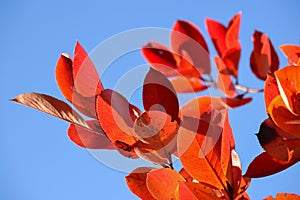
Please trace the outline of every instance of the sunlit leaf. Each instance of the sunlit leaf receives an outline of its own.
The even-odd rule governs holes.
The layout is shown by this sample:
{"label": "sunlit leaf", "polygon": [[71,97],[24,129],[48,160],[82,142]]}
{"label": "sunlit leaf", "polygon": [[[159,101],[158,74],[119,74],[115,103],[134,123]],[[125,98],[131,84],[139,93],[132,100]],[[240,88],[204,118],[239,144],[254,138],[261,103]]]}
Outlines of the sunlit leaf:
{"label": "sunlit leaf", "polygon": [[244,105],[252,101],[252,98],[250,97],[244,98],[240,96],[236,96],[235,98],[221,98],[221,99],[228,107],[232,108],[236,108]]}
{"label": "sunlit leaf", "polygon": [[268,111],[269,104],[271,103],[273,99],[277,97],[280,93],[278,87],[276,79],[274,76],[268,74],[265,82],[264,91],[264,96],[266,111]]}
{"label": "sunlit leaf", "polygon": [[170,39],[172,48],[175,53],[182,56],[188,61],[193,64],[193,66],[199,70],[200,74],[209,74],[211,71],[208,47],[202,34],[195,25],[189,22],[181,20],[177,20],[172,30]]}
{"label": "sunlit leaf", "polygon": [[71,123],[68,129],[68,135],[71,140],[72,141],[79,146],[84,148],[97,149],[116,149],[116,146],[112,144],[110,140],[107,137],[99,125],[97,120],[86,121],[90,128],[84,128],[80,126],[72,124]]}
{"label": "sunlit leaf", "polygon": [[231,98],[237,94],[237,92],[230,76],[225,74],[219,73],[218,72],[217,86],[220,91],[228,97],[230,97]]}
{"label": "sunlit leaf", "polygon": [[263,200],[300,200],[300,196],[296,194],[282,193],[278,193],[276,196],[276,198],[274,198],[271,196],[268,197]]}
{"label": "sunlit leaf", "polygon": [[156,199],[165,200],[175,199],[176,195],[176,189],[179,183],[185,181],[183,177],[177,172],[176,171],[169,168],[162,168],[160,169],[155,169],[150,171],[147,175],[146,183],[149,191]]}
{"label": "sunlit leaf", "polygon": [[236,47],[234,47],[225,51],[222,58],[226,66],[226,70],[227,74],[233,75],[236,79],[238,75],[238,68],[241,52],[241,47],[239,46]]}
{"label": "sunlit leaf", "polygon": [[300,116],[300,66],[287,66],[275,72],[275,76],[277,81],[280,94],[284,102],[289,110],[296,115]]}
{"label": "sunlit leaf", "polygon": [[151,66],[154,67],[154,68],[167,76],[173,76],[178,74],[178,72],[176,72],[177,68],[177,61],[176,61],[174,56],[167,47],[159,43],[155,42],[149,42],[149,43],[142,47],[142,53]]}
{"label": "sunlit leaf", "polygon": [[267,78],[267,74],[271,74],[275,72],[278,69],[279,65],[279,59],[277,54],[270,40],[267,35],[261,32],[257,31],[255,31],[252,37],[253,45],[254,43],[254,48],[251,54],[250,60],[250,64],[252,72],[254,73],[256,77],[262,80],[264,80]]}
{"label": "sunlit leaf", "polygon": [[188,77],[181,76],[177,76],[170,80],[176,92],[181,93],[199,92],[203,91],[209,87],[199,78],[193,77],[188,78]]}
{"label": "sunlit leaf", "polygon": [[130,174],[125,177],[127,185],[132,192],[140,198],[143,199],[152,200],[156,200],[151,194],[148,190],[146,183],[147,173],[148,173],[155,168],[145,167],[141,167],[132,171]]}
{"label": "sunlit leaf", "polygon": [[21,94],[11,100],[16,102],[30,107],[46,113],[62,119],[77,125],[88,128],[88,126],[83,118],[67,104],[66,103],[48,95],[36,93],[28,93],[26,94]]}
{"label": "sunlit leaf", "polygon": [[178,188],[178,200],[188,200],[186,199],[193,200],[199,200],[197,199],[206,200],[219,200],[220,198],[216,196],[216,195],[212,188],[210,188],[210,187],[200,183],[188,182],[180,182]]}
{"label": "sunlit leaf", "polygon": [[86,52],[83,48],[79,43],[78,41],[77,41],[74,52],[73,68],[73,72],[74,82],[76,89],[80,94],[86,97],[89,97],[97,95],[95,94],[100,94],[103,89],[103,87],[96,69],[92,61]]}
{"label": "sunlit leaf", "polygon": [[112,143],[116,144],[121,149],[130,151],[131,146],[138,140],[134,136],[134,130],[133,128],[135,119],[139,116],[140,111],[135,108],[120,94],[112,90],[105,89],[107,90],[102,91],[98,97],[96,106],[98,118],[100,124],[103,129]]}
{"label": "sunlit leaf", "polygon": [[277,96],[269,105],[268,110],[268,112],[271,118],[276,125],[289,134],[299,138],[300,136],[300,117],[295,115],[292,113],[290,111],[286,106],[281,96]]}
{"label": "sunlit leaf", "polygon": [[166,112],[168,114],[173,118],[171,119],[177,120],[178,116],[179,109],[179,105],[176,93],[172,85],[168,79],[161,73],[151,68],[150,69],[145,78],[143,85],[143,93],[142,91],[143,99],[143,104],[146,111],[155,110]]}
{"label": "sunlit leaf", "polygon": [[300,51],[300,47],[299,45],[295,45],[288,44],[280,46],[280,48],[286,56],[288,59],[290,65],[299,65]]}
{"label": "sunlit leaf", "polygon": [[263,153],[256,157],[249,165],[245,175],[244,176],[252,178],[256,178],[268,176],[282,171],[286,169],[296,163],[298,161],[288,162],[282,161],[274,158],[270,156],[267,152],[263,152]]}

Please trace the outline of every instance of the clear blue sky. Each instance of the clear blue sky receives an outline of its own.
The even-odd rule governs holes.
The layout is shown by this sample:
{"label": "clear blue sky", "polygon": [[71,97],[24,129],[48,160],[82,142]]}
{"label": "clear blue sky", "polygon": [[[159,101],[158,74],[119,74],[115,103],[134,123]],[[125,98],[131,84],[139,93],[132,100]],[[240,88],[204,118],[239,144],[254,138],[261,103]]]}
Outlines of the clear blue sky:
{"label": "clear blue sky", "polygon": [[[63,100],[63,98],[56,84],[54,75],[55,65],[61,52],[73,52],[75,41],[79,40],[86,50],[90,51],[101,42],[113,35],[132,28],[149,27],[171,28],[176,19],[189,20],[197,25],[208,40],[204,24],[204,18],[209,17],[225,23],[239,11],[243,11],[240,38],[242,45],[242,58],[240,68],[240,82],[251,87],[263,87],[263,82],[258,80],[251,74],[249,64],[249,56],[252,49],[251,36],[255,28],[269,35],[281,59],[281,68],[287,63],[277,46],[286,43],[299,44],[300,38],[299,14],[300,1],[288,1],[254,0],[248,3],[241,1],[218,1],[214,0],[204,1],[160,1],[156,0],[143,2],[139,1],[117,1],[113,0],[105,1],[11,1],[0,1],[0,34],[1,82],[0,108],[1,112],[0,169],[0,199],[7,200],[38,200],[67,199],[78,200],[86,199],[90,200],[99,199],[137,199],[128,189],[124,180],[125,173],[116,171],[105,166],[92,157],[87,151],[76,146],[68,138],[66,132],[68,123],[28,108],[8,101],[19,94],[33,91],[50,94]],[[264,110],[263,98],[261,94],[253,95],[254,101],[248,105],[230,112],[231,121],[236,139],[237,149],[242,161],[244,172],[253,158],[262,151],[254,134],[258,131],[259,125],[266,117]],[[300,165],[298,164],[283,172],[266,178],[254,179],[248,192],[253,199],[261,199],[269,195],[274,195],[278,192],[292,192],[300,194],[299,182],[300,178]],[[120,67],[125,65],[129,69],[137,64],[145,64],[144,60],[139,54],[134,61],[118,62]],[[114,79],[107,77],[103,79],[105,86],[113,85]],[[215,52],[209,40],[210,51]]]}

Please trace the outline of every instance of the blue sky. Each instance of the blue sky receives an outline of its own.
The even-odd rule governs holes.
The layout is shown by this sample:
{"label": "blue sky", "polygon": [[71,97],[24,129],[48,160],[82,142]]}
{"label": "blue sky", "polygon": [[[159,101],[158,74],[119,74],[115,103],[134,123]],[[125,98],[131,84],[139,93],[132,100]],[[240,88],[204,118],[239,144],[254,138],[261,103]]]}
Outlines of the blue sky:
{"label": "blue sky", "polygon": [[[252,49],[251,36],[256,29],[267,33],[275,46],[281,61],[281,68],[287,64],[278,46],[286,43],[299,44],[300,39],[299,14],[300,1],[264,1],[254,0],[248,3],[240,1],[218,1],[214,0],[206,1],[161,1],[155,0],[142,3],[138,1],[57,1],[0,1],[0,34],[1,82],[0,108],[1,112],[0,169],[0,199],[20,200],[81,199],[137,199],[128,189],[123,178],[127,174],[112,169],[102,164],[92,157],[87,151],[76,146],[68,138],[66,132],[68,123],[28,108],[13,103],[8,100],[19,94],[33,91],[50,94],[58,98],[63,99],[56,84],[54,75],[55,65],[61,52],[72,53],[76,40],[79,40],[87,51],[91,51],[100,43],[113,35],[133,28],[154,27],[171,28],[176,19],[189,20],[197,25],[207,39],[211,52],[215,53],[204,26],[204,17],[209,17],[227,24],[230,18],[238,12],[243,11],[240,35],[242,46],[242,58],[240,64],[240,82],[245,85],[259,88],[263,87],[263,82],[256,79],[251,73],[248,60]],[[259,125],[266,118],[262,94],[256,94],[252,103],[244,107],[230,111],[230,118],[236,139],[237,151],[241,158],[244,171],[253,158],[262,151],[254,134],[258,131]],[[285,171],[270,177],[253,180],[247,193],[254,199],[261,199],[269,195],[274,195],[278,192],[291,192],[300,194],[299,182],[300,176],[300,165],[297,164]],[[139,64],[145,64],[145,59],[138,53],[130,59],[119,60],[113,64],[126,71]],[[106,88],[114,85],[115,78],[108,76],[102,78]],[[138,96],[133,101],[139,101]]]}

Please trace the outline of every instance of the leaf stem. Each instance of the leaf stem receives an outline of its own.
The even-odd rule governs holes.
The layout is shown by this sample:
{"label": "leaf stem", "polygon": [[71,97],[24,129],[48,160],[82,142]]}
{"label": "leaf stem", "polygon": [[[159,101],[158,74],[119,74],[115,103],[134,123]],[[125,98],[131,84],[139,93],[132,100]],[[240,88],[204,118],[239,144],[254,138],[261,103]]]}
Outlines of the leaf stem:
{"label": "leaf stem", "polygon": [[248,93],[259,93],[264,91],[264,89],[249,88],[245,86],[238,84],[237,85],[236,83],[235,88],[245,92]]}

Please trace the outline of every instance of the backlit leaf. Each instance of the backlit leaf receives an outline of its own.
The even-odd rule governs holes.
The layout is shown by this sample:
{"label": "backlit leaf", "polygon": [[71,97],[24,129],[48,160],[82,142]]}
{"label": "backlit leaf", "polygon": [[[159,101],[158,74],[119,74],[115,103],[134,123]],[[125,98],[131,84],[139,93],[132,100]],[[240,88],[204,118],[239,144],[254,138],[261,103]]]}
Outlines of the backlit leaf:
{"label": "backlit leaf", "polygon": [[67,104],[66,103],[48,95],[36,93],[28,93],[26,94],[21,94],[11,100],[16,102],[49,114],[67,121],[77,125],[80,126],[88,128],[88,126],[83,118]]}
{"label": "backlit leaf", "polygon": [[[177,20],[172,30],[171,35],[171,45],[174,52],[182,56],[191,63],[193,64],[193,66],[199,70],[200,74],[209,74],[211,71],[208,47],[206,43],[204,38],[201,33],[195,25],[189,22],[181,20]],[[188,57],[184,55],[187,53]]]}
{"label": "backlit leaf", "polygon": [[253,45],[254,43],[254,48],[251,54],[250,60],[250,64],[252,72],[254,73],[256,77],[262,80],[264,80],[267,78],[267,74],[271,74],[275,72],[278,69],[279,65],[279,59],[277,54],[270,40],[267,35],[261,32],[257,31],[255,31],[252,37]]}
{"label": "backlit leaf", "polygon": [[173,118],[171,119],[177,120],[178,116],[179,109],[179,105],[176,93],[172,85],[168,79],[161,73],[151,68],[150,69],[145,78],[143,85],[143,93],[142,91],[143,99],[143,104],[146,111],[155,110],[166,112],[168,114]]}
{"label": "backlit leaf", "polygon": [[134,136],[134,130],[133,128],[135,119],[139,116],[140,111],[135,108],[120,94],[112,90],[107,89],[102,91],[98,97],[96,106],[98,118],[100,124],[103,129],[112,143],[116,144],[120,148],[126,151],[130,151],[132,145],[138,140]]}
{"label": "backlit leaf", "polygon": [[293,114],[290,111],[286,106],[281,96],[277,96],[269,105],[268,110],[268,112],[271,118],[276,125],[289,134],[294,136],[300,138],[300,117]]}
{"label": "backlit leaf", "polygon": [[191,78],[181,76],[177,76],[170,80],[176,92],[181,93],[199,92],[203,91],[209,87],[199,78],[193,77],[189,77]]}
{"label": "backlit leaf", "polygon": [[280,94],[284,102],[289,110],[296,115],[300,115],[300,66],[287,66],[275,72],[275,76],[277,81]]}
{"label": "backlit leaf", "polygon": [[83,128],[83,127],[72,124],[71,123],[68,129],[68,135],[71,140],[72,141],[79,146],[84,148],[95,149],[116,149],[116,146],[112,144],[110,140],[107,137],[99,125],[97,120],[86,121],[90,128]]}
{"label": "backlit leaf", "polygon": [[221,98],[221,99],[228,107],[232,108],[236,108],[244,105],[252,101],[252,98],[250,97],[244,98],[240,96],[238,96],[234,98]]}
{"label": "backlit leaf", "polygon": [[73,68],[73,72],[74,82],[76,89],[80,94],[86,97],[96,96],[94,95],[100,94],[103,89],[103,87],[96,69],[92,61],[86,52],[83,48],[79,43],[78,41],[77,41],[74,52]]}
{"label": "backlit leaf", "polygon": [[146,183],[147,174],[152,170],[155,168],[145,167],[141,167],[134,170],[128,175],[125,177],[127,185],[132,192],[140,198],[143,199],[152,200],[156,200],[151,194],[148,189]]}
{"label": "backlit leaf", "polygon": [[169,168],[162,168],[160,169],[155,169],[150,171],[147,175],[146,183],[149,191],[156,199],[165,200],[175,199],[176,197],[176,189],[179,183],[185,181],[183,177],[177,172],[176,171]]}
{"label": "backlit leaf", "polygon": [[300,51],[300,46],[296,45],[287,44],[285,45],[280,46],[280,48],[286,56],[288,59],[290,65],[299,65]]}
{"label": "backlit leaf", "polygon": [[300,196],[296,194],[282,193],[278,193],[276,196],[276,198],[274,198],[271,196],[268,197],[263,200],[300,200]]}
{"label": "backlit leaf", "polygon": [[266,111],[268,111],[269,104],[271,103],[273,99],[277,97],[280,93],[278,87],[276,79],[274,76],[268,74],[265,82],[264,91],[264,96]]}
{"label": "backlit leaf", "polygon": [[219,200],[220,198],[216,196],[216,195],[212,188],[210,188],[210,187],[200,183],[188,182],[180,182],[178,188],[178,200],[188,200],[186,199],[193,200],[199,200],[197,199],[206,200]]}
{"label": "backlit leaf", "polygon": [[298,161],[288,162],[282,161],[274,158],[270,156],[267,152],[263,152],[263,153],[256,157],[249,165],[245,175],[244,176],[252,178],[256,178],[268,176],[282,171],[286,169],[296,163]]}
{"label": "backlit leaf", "polygon": [[155,42],[149,42],[149,43],[142,47],[142,53],[143,55],[152,67],[159,71],[167,76],[173,76],[179,74],[176,72],[177,68],[177,62],[174,57],[173,53],[171,53],[167,47],[159,43]]}

